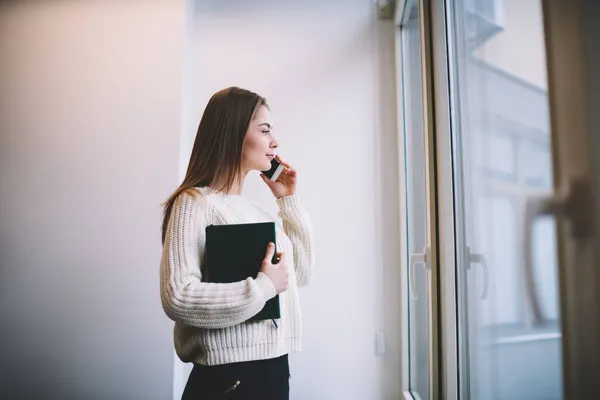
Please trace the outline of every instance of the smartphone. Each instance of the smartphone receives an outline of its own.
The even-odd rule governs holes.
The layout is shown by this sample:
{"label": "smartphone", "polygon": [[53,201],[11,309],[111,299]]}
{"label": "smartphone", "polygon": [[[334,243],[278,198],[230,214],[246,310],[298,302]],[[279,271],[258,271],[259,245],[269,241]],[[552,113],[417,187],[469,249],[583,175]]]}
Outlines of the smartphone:
{"label": "smartphone", "polygon": [[275,182],[278,178],[283,170],[284,170],[284,166],[279,163],[274,157],[271,161],[271,167],[272,168],[267,171],[260,171],[272,181]]}

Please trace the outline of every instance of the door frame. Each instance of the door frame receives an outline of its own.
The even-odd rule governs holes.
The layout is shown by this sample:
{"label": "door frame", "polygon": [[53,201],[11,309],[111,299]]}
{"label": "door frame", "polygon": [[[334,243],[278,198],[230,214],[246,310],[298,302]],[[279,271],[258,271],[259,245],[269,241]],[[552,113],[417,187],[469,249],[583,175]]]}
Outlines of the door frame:
{"label": "door frame", "polygon": [[[440,349],[439,302],[439,274],[437,270],[437,213],[436,174],[435,113],[433,103],[433,65],[431,57],[432,37],[430,0],[416,0],[419,14],[419,37],[421,49],[420,59],[421,67],[421,81],[423,116],[425,177],[427,220],[426,236],[427,260],[427,306],[428,390],[428,399],[441,399]],[[402,228],[407,225],[405,183],[407,178],[405,173],[404,120],[403,82],[402,78],[403,64],[401,47],[402,43],[401,29],[405,10],[408,0],[398,0],[395,12],[395,36],[398,116],[397,121],[399,139],[400,205],[400,221]],[[402,334],[403,351],[409,352],[409,328],[408,324],[409,290],[407,257],[405,255],[402,259],[402,279],[401,286],[403,290],[402,319],[403,323]],[[402,388],[405,399],[415,399],[410,390],[409,369],[410,365],[408,356],[402,356]],[[407,255],[406,238],[402,237],[401,254]]]}
{"label": "door frame", "polygon": [[405,101],[404,96],[407,89],[404,85],[405,66],[404,59],[403,26],[405,15],[406,7],[414,3],[418,6],[418,0],[397,0],[395,12],[394,23],[395,59],[397,110],[398,158],[399,182],[399,196],[401,236],[400,250],[401,254],[401,270],[402,306],[401,310],[402,326],[402,347],[403,351],[402,362],[402,391],[404,400],[421,400],[419,394],[411,391],[410,372],[411,365],[410,352],[410,314],[411,290],[408,276],[410,251],[408,247],[408,196],[406,192],[408,180],[406,165],[406,141],[407,127],[405,119]]}
{"label": "door frame", "polygon": [[[593,135],[600,127],[600,121],[593,107],[600,99],[600,80],[597,74],[591,74],[599,64],[592,49],[594,33],[598,34],[597,22],[592,19],[600,16],[600,8],[594,0],[575,0],[567,2],[556,0],[542,0],[547,62],[549,104],[550,108],[555,188],[555,193],[567,193],[579,179],[585,187],[585,198],[577,198],[582,223],[588,225],[589,231],[571,218],[557,218],[560,306],[562,327],[564,394],[566,399],[586,398],[593,393],[600,393],[600,345],[598,340],[600,333],[600,220],[598,206],[600,198],[600,152],[598,138]],[[576,229],[583,229],[579,235]]]}
{"label": "door frame", "polygon": [[458,268],[459,261],[464,259],[463,254],[456,254],[457,244],[465,243],[457,239],[454,190],[455,185],[453,172],[456,167],[454,156],[454,145],[451,132],[456,122],[450,106],[452,93],[451,92],[452,55],[448,43],[448,35],[452,25],[447,13],[445,0],[424,0],[429,5],[423,9],[427,14],[430,47],[428,53],[430,62],[428,74],[432,86],[431,100],[432,124],[428,132],[433,136],[435,163],[435,186],[437,255],[438,259],[437,268],[438,285],[437,322],[438,329],[437,338],[439,356],[437,385],[439,386],[437,398],[453,400],[462,398],[463,386],[459,379],[459,364],[462,368],[463,355],[459,353],[458,321],[461,316],[457,309],[457,301],[467,301],[460,296],[460,281],[466,270]]}
{"label": "door frame", "polygon": [[398,140],[398,164],[399,180],[398,184],[399,194],[400,251],[401,280],[400,284],[401,292],[401,346],[402,352],[401,361],[401,389],[406,400],[415,400],[410,392],[410,378],[409,371],[410,367],[409,352],[409,291],[407,275],[408,264],[407,259],[408,248],[406,235],[407,219],[407,197],[405,191],[406,186],[405,159],[405,145],[404,136],[405,132],[404,117],[404,101],[402,45],[401,29],[400,27],[406,2],[406,0],[397,0],[394,16],[394,40],[395,62],[394,68],[396,76],[396,121]]}
{"label": "door frame", "polygon": [[[416,0],[419,16],[419,35],[421,50],[420,58],[423,117],[426,205],[427,224],[426,231],[426,259],[428,275],[427,284],[427,306],[428,380],[428,398],[433,399],[442,399],[442,371],[446,369],[441,366],[440,357],[441,353],[440,300],[438,261],[438,226],[437,183],[436,114],[434,102],[434,80],[438,78],[434,73],[434,62],[432,58],[434,43],[432,25],[432,5],[430,0]],[[398,0],[395,12],[395,40],[396,58],[398,119],[397,119],[399,139],[400,203],[400,222],[403,227],[407,224],[405,183],[407,179],[404,168],[404,115],[402,70],[403,64],[401,46],[401,30],[404,13],[408,0]],[[407,300],[402,304],[402,341],[404,351],[408,351],[409,341],[408,310],[409,304],[409,283],[403,272],[402,277],[403,298]],[[408,356],[403,356],[402,371],[402,389],[406,400],[415,398],[410,391],[409,370],[410,366]],[[401,246],[401,253],[407,255],[406,241],[404,237]],[[402,257],[404,272],[409,268],[406,261],[407,257]]]}

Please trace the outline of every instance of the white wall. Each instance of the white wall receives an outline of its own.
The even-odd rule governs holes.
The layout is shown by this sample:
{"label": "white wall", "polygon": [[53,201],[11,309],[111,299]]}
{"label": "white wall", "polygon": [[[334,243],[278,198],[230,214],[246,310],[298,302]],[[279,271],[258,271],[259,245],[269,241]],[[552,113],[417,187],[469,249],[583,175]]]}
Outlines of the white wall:
{"label": "white wall", "polygon": [[160,204],[177,185],[181,108],[181,79],[186,3],[182,0],[136,2],[108,1],[1,2],[0,9],[0,253],[1,269],[0,290],[0,398],[165,399],[172,397],[172,324],[163,314],[159,298]]}
{"label": "white wall", "polygon": [[[196,0],[193,32],[187,91],[192,88],[184,124],[189,135],[182,141],[186,164],[203,107],[214,92],[230,85],[245,87],[266,96],[271,105],[276,135],[280,143],[279,154],[299,170],[299,194],[313,221],[316,234],[317,271],[312,285],[301,291],[304,327],[304,351],[291,356],[292,378],[292,399],[379,399],[400,397],[399,267],[398,184],[396,149],[392,23],[377,20],[375,4],[370,0],[291,1],[260,0],[242,1]],[[244,190],[246,195],[261,202],[275,215],[276,207],[271,194],[256,174],[248,177]],[[190,367],[176,362],[175,397],[182,391]],[[387,334],[388,346],[386,355],[378,359],[375,350],[375,333],[382,330]]]}

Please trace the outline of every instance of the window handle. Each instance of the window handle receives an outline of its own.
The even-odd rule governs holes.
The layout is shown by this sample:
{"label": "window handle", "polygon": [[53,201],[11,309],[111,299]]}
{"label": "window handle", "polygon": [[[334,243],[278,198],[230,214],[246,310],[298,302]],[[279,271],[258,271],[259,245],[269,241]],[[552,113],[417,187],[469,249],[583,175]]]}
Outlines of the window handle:
{"label": "window handle", "polygon": [[429,248],[426,248],[423,253],[416,253],[411,255],[409,259],[409,286],[411,297],[414,301],[419,300],[415,290],[416,286],[415,277],[415,269],[417,265],[423,265],[427,271],[428,268]]}
{"label": "window handle", "polygon": [[476,253],[471,253],[470,248],[466,245],[466,253],[468,257],[467,269],[470,269],[472,264],[476,264],[480,265],[481,271],[481,300],[486,300],[489,286],[489,273],[487,261],[486,257],[482,254]]}
{"label": "window handle", "polygon": [[569,223],[570,233],[575,240],[585,239],[592,235],[593,223],[593,198],[588,178],[574,178],[569,185],[556,193],[527,199],[525,206],[523,233],[523,274],[525,282],[526,299],[529,309],[528,324],[539,325],[544,319],[540,304],[540,297],[535,282],[533,266],[533,229],[536,219],[541,216],[550,215]]}

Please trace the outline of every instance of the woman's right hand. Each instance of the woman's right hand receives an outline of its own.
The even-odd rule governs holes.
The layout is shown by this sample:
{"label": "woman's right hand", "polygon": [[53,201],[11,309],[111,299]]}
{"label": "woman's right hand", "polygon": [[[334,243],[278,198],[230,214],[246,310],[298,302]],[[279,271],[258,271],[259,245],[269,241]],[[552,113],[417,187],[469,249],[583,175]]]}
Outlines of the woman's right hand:
{"label": "woman's right hand", "polygon": [[287,259],[282,251],[277,253],[279,261],[277,264],[272,264],[273,254],[274,256],[275,247],[273,243],[269,243],[267,248],[265,257],[262,262],[261,272],[268,276],[275,288],[277,294],[281,293],[287,290],[288,286],[288,279],[289,275],[288,270]]}

